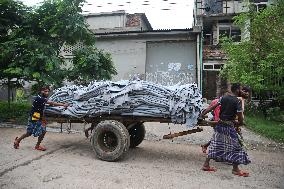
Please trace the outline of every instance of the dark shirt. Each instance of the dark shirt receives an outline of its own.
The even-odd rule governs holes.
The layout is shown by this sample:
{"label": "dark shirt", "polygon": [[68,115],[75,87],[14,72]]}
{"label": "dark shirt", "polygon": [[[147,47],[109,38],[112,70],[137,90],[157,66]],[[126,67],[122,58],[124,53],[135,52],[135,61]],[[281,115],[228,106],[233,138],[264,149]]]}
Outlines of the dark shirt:
{"label": "dark shirt", "polygon": [[229,121],[235,120],[236,117],[238,112],[242,112],[242,108],[241,101],[235,96],[226,95],[222,97],[221,97],[219,101],[220,106],[221,104],[220,116],[220,120]]}
{"label": "dark shirt", "polygon": [[40,114],[40,119],[42,118],[44,109],[45,107],[46,101],[47,103],[47,98],[43,97],[39,95],[36,97],[35,98],[33,102],[31,112],[31,117],[34,113],[35,112],[41,113]]}

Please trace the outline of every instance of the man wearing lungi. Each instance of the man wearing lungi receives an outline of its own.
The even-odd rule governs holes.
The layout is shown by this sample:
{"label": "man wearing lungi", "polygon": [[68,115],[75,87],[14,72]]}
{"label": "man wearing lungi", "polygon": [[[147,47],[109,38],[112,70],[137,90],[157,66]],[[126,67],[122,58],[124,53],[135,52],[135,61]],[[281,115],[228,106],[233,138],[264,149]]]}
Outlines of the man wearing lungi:
{"label": "man wearing lungi", "polygon": [[[239,165],[242,164],[246,165],[250,163],[250,161],[247,154],[242,147],[240,143],[239,138],[235,126],[239,126],[243,125],[243,114],[241,101],[236,97],[240,96],[242,89],[241,85],[239,83],[235,83],[231,85],[231,91],[222,96],[217,104],[211,107],[209,107],[201,113],[201,118],[209,112],[213,110],[218,106],[221,105],[220,116],[219,114],[220,119],[218,123],[214,128],[214,132],[209,148],[208,155],[201,170],[208,171],[216,171],[216,169],[209,166],[210,159],[215,159],[213,160],[232,163],[233,165],[232,173],[236,175],[246,177],[250,174],[247,172],[239,170]],[[238,121],[235,120],[236,116],[238,117]]]}

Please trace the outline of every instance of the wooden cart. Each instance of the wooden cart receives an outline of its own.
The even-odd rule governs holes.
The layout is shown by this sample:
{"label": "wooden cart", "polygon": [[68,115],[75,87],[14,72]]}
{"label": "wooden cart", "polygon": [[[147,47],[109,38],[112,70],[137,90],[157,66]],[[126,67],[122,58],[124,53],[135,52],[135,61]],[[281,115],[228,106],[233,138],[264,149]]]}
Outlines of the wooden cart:
{"label": "wooden cart", "polygon": [[[109,114],[105,115],[101,115],[96,117],[87,117],[80,119],[58,116],[53,114],[47,115],[49,114],[45,115],[48,122],[56,122],[61,123],[61,130],[62,128],[62,123],[91,123],[95,125],[91,138],[91,144],[94,151],[97,157],[102,160],[107,161],[115,161],[123,157],[127,152],[129,148],[133,148],[139,145],[143,140],[145,136],[145,128],[143,123],[146,122],[172,123],[170,118],[162,118],[135,116],[117,116]],[[198,127],[190,130],[172,134],[164,135],[163,139],[172,139],[172,138],[185,135],[203,131],[202,127]],[[214,122],[210,122],[202,120],[198,121],[198,126],[214,125]]]}

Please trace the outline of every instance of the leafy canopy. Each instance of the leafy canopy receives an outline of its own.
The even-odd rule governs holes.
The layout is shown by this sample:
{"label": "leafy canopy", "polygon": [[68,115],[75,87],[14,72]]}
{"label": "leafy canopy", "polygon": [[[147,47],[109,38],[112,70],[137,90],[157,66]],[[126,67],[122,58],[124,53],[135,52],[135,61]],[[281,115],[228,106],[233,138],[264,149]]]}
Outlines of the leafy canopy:
{"label": "leafy canopy", "polygon": [[284,19],[284,0],[275,1],[275,4],[268,7],[258,12],[252,9],[248,12],[235,17],[235,24],[241,27],[243,33],[250,31],[246,39],[239,43],[233,43],[231,39],[225,39],[222,44],[222,48],[226,52],[228,59],[223,70],[222,70],[221,74],[233,82],[240,82],[252,86],[255,92],[262,94],[268,91],[277,94],[279,97],[284,94]]}
{"label": "leafy canopy", "polygon": [[[19,81],[35,81],[39,83],[60,85],[67,75],[67,71],[64,66],[64,57],[61,56],[60,53],[64,44],[75,44],[80,41],[86,47],[80,50],[81,53],[74,57],[80,56],[80,63],[87,61],[83,64],[89,64],[90,69],[94,67],[96,71],[95,79],[110,79],[112,74],[116,73],[109,55],[97,50],[93,47],[95,42],[94,34],[89,30],[83,15],[81,13],[84,0],[46,0],[39,6],[31,8],[24,6],[21,2],[12,0],[0,0],[1,22],[0,32],[1,37],[0,54],[0,79],[5,78],[9,80],[11,79]],[[73,68],[77,70],[67,70],[73,73],[80,72],[83,78],[88,77],[83,74],[90,76],[88,72],[81,71],[84,68],[74,64]],[[73,62],[77,64],[77,59]]]}
{"label": "leafy canopy", "polygon": [[74,81],[77,83],[87,83],[93,80],[98,80],[103,79],[107,80],[111,79],[112,75],[113,75],[117,74],[116,70],[113,66],[113,62],[110,54],[98,49],[94,48],[90,46],[91,47],[86,47],[75,51],[73,61],[73,67],[69,70],[68,74],[68,78],[70,81]]}

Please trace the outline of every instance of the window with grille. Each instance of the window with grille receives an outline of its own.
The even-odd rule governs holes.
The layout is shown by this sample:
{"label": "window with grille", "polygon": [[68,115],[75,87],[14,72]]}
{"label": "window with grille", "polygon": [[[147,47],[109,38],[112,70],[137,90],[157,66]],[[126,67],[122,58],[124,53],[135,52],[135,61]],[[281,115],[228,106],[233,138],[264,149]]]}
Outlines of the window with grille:
{"label": "window with grille", "polygon": [[220,71],[223,67],[224,64],[222,63],[204,63],[203,66],[203,70],[212,71]]}
{"label": "window with grille", "polygon": [[69,56],[73,54],[73,51],[78,49],[83,48],[83,43],[79,42],[77,44],[73,45],[64,45],[62,52],[63,55],[65,56]]}
{"label": "window with grille", "polygon": [[236,42],[240,42],[241,40],[241,30],[237,27],[230,25],[220,25],[219,28],[219,38],[225,37],[232,38],[233,41]]}

